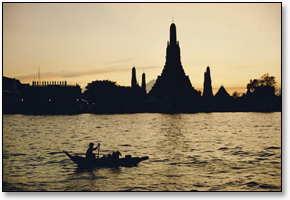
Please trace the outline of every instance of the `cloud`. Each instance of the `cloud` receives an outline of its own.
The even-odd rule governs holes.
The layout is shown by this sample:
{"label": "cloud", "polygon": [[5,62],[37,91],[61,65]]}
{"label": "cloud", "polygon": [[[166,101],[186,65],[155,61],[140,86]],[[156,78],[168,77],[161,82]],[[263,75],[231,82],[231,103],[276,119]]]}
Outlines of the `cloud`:
{"label": "cloud", "polygon": [[[119,66],[115,65],[116,66],[112,66],[105,68],[91,70],[81,71],[66,71],[64,70],[56,72],[45,72],[40,74],[40,79],[43,80],[61,79],[74,78],[88,76],[95,76],[105,74],[109,74],[122,72],[126,72],[131,73],[132,67],[130,67],[120,68]],[[35,74],[31,74],[22,76],[15,77],[23,81],[28,81],[34,80],[38,78]],[[159,68],[159,66],[147,66],[143,67],[135,67],[140,70]],[[121,61],[117,61],[115,62],[119,62]]]}
{"label": "cloud", "polygon": [[[45,72],[40,74],[40,78],[43,79],[47,79],[64,78],[72,78],[85,76],[89,76],[96,75],[113,73],[125,71],[127,71],[130,69],[124,69],[108,68],[104,68],[102,69],[93,70],[81,71],[66,71],[50,72]],[[18,76],[17,79],[25,80],[29,79],[33,79],[38,78],[34,75],[36,74],[29,74],[31,75]]]}
{"label": "cloud", "polygon": [[137,60],[141,58],[132,58],[128,59],[125,59],[112,61],[108,61],[103,64],[120,64],[118,63],[122,64],[121,63],[129,62],[133,63],[132,62]]}

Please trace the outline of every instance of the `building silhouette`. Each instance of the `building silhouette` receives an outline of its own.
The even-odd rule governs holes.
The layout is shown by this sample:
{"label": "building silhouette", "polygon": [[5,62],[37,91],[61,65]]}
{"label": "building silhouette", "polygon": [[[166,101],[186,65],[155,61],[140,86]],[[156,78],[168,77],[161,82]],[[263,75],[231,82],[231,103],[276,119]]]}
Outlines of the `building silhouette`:
{"label": "building silhouette", "polygon": [[23,113],[28,114],[73,114],[81,112],[80,107],[82,103],[81,98],[81,89],[79,85],[68,85],[66,81],[33,81],[32,84],[24,88],[23,89],[22,101],[23,107]]}
{"label": "building silhouette", "polygon": [[136,77],[137,77],[136,74],[136,68],[134,67],[133,66],[132,70],[131,85],[131,89],[132,87],[133,91],[140,91],[145,89],[145,95],[146,93],[146,86],[145,77],[145,73],[142,74],[142,80],[141,87],[139,84]]}
{"label": "building silhouette", "polygon": [[131,88],[136,88],[137,86],[136,72],[136,68],[134,66],[132,69],[132,75],[131,84]]}
{"label": "building silhouette", "polygon": [[206,112],[212,112],[215,106],[215,102],[213,96],[212,85],[210,72],[210,68],[211,67],[207,66],[206,71],[204,74],[203,94],[202,109],[202,110]]}
{"label": "building silhouette", "polygon": [[149,96],[156,98],[160,102],[164,101],[171,106],[175,108],[180,108],[183,106],[187,106],[190,104],[194,104],[193,100],[197,95],[197,93],[192,86],[189,77],[185,73],[183,67],[181,63],[180,50],[179,43],[177,40],[176,31],[176,27],[173,22],[170,27],[170,39],[167,44],[166,57],[166,62],[163,70],[160,76],[158,76],[156,82],[149,93]]}
{"label": "building silhouette", "polygon": [[22,103],[21,101],[23,92],[23,88],[27,86],[27,84],[22,84],[19,80],[14,78],[10,78],[3,76],[2,79],[2,110],[4,114],[8,114],[17,113],[21,110]]}
{"label": "building silhouette", "polygon": [[223,85],[219,88],[219,89],[217,93],[215,95],[216,98],[222,99],[226,99],[230,97],[229,93],[227,92]]}
{"label": "building silhouette", "polygon": [[203,87],[204,85],[203,92],[203,97],[207,99],[209,99],[213,97],[212,86],[210,71],[210,67],[209,66],[206,68],[206,72],[204,74],[204,82]]}
{"label": "building silhouette", "polygon": [[215,110],[213,110],[219,112],[232,111],[236,109],[236,108],[233,107],[233,99],[223,86],[221,86],[218,91],[215,95]]}
{"label": "building silhouette", "polygon": [[142,85],[141,85],[143,93],[146,94],[146,84],[145,73],[143,73],[142,76]]}

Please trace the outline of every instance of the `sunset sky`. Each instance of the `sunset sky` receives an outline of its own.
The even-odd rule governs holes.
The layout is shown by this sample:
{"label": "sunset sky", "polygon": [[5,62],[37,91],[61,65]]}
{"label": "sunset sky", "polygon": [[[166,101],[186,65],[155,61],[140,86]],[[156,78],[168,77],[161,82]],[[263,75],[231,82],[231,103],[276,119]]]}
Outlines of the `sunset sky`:
{"label": "sunset sky", "polygon": [[166,48],[169,37],[169,28],[173,18],[177,29],[177,39],[180,45],[182,65],[194,88],[199,90],[203,90],[204,73],[208,64],[211,69],[212,86],[215,92],[222,84],[231,94],[235,91],[246,92],[246,86],[250,79],[260,78],[265,72],[276,77],[277,86],[281,88],[281,4],[277,3],[118,3],[7,3],[3,3],[3,76],[19,79],[23,83],[30,83],[34,80],[38,81],[38,68],[40,72],[40,81],[66,81],[70,84],[79,84],[84,89],[87,84],[95,80],[101,80],[108,79],[116,82],[120,85],[129,86],[131,82],[131,67],[136,66],[138,83],[141,83],[141,74],[145,73],[147,82],[158,77],[161,73],[165,63]]}

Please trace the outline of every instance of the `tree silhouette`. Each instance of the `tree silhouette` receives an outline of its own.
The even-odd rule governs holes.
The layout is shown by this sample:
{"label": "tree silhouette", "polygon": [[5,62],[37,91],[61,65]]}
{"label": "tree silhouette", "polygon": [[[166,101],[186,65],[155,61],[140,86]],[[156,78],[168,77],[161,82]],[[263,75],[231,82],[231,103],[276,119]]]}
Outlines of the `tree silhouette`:
{"label": "tree silhouette", "polygon": [[271,75],[270,77],[268,73],[266,73],[259,79],[250,80],[250,83],[247,84],[247,92],[245,96],[248,109],[252,111],[269,111],[280,110],[281,108],[281,99],[278,98],[275,94],[275,88],[276,84],[275,77]]}
{"label": "tree silhouette", "polygon": [[98,80],[90,83],[86,86],[86,90],[83,94],[83,98],[89,102],[89,103],[94,105],[94,112],[110,113],[131,112],[135,112],[144,94],[142,91],[141,87],[137,87],[133,88],[130,87],[120,86],[115,82],[107,80],[100,81]]}
{"label": "tree silhouette", "polygon": [[103,80],[105,81],[94,81],[90,83],[86,86],[86,90],[83,97],[89,102],[92,103],[96,103],[100,104],[113,102],[115,100],[114,97],[115,95],[116,97],[116,92],[118,87],[116,83],[108,80]]}
{"label": "tree silhouette", "polygon": [[254,79],[254,80],[251,79],[249,84],[247,84],[247,88],[249,90],[247,91],[254,92],[256,88],[260,86],[260,83],[258,79]]}
{"label": "tree silhouette", "polygon": [[275,87],[276,85],[275,77],[273,76],[269,76],[269,74],[267,73],[263,75],[260,80],[261,86],[266,86]]}
{"label": "tree silhouette", "polygon": [[274,87],[274,91],[275,89],[276,84],[275,77],[273,76],[269,76],[268,72],[259,79],[250,80],[250,83],[247,84],[247,88],[249,92],[253,93],[258,90],[261,90],[261,88],[267,88],[272,91]]}

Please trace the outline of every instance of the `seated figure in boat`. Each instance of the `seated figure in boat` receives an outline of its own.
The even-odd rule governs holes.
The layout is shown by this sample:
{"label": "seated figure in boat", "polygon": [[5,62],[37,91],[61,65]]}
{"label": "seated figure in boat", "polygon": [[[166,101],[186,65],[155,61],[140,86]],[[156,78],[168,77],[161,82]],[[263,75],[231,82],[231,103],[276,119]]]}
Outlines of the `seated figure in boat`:
{"label": "seated figure in boat", "polygon": [[89,146],[89,147],[86,153],[86,159],[92,160],[95,159],[95,153],[94,155],[93,151],[99,148],[100,144],[99,142],[98,145],[98,146],[94,148],[93,149],[94,143],[90,143]]}
{"label": "seated figure in boat", "polygon": [[101,159],[105,159],[110,161],[114,160],[118,160],[120,155],[122,156],[122,154],[118,151],[116,151],[111,154],[104,155]]}
{"label": "seated figure in boat", "polygon": [[113,160],[115,160],[119,159],[120,154],[122,157],[122,154],[118,151],[114,152],[113,152],[111,157],[112,157]]}

